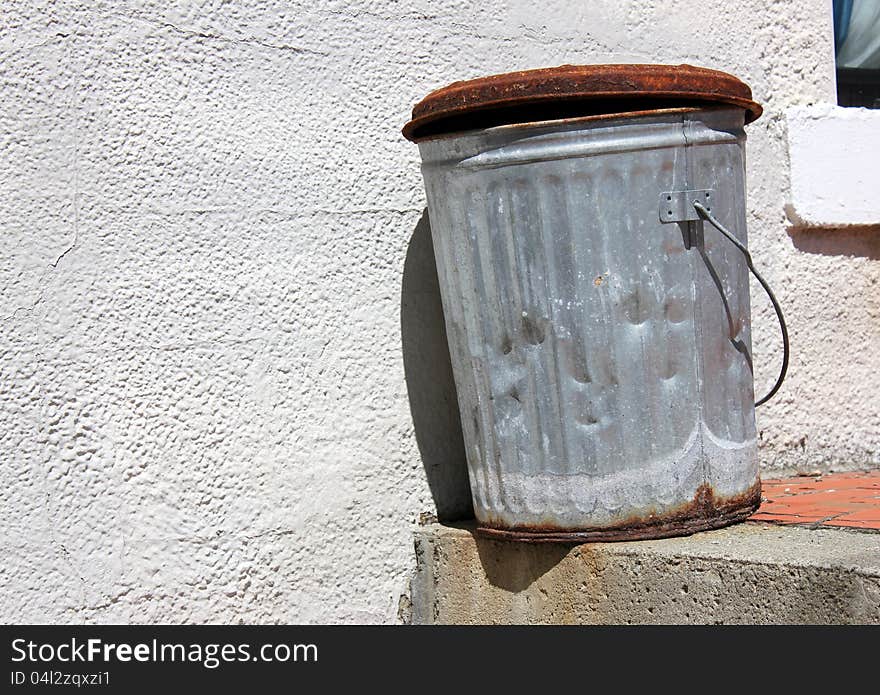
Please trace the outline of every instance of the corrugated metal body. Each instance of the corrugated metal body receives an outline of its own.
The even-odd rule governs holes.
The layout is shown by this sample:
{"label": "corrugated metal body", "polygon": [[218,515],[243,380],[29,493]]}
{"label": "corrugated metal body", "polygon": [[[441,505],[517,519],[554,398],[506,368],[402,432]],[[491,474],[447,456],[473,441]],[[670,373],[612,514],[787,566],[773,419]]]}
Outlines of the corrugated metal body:
{"label": "corrugated metal body", "polygon": [[712,516],[709,525],[723,525],[725,515],[754,503],[757,479],[747,266],[736,248],[701,222],[660,223],[657,197],[664,191],[712,189],[712,212],[745,243],[743,109],[674,109],[631,117],[595,118],[501,127],[420,142],[441,291],[465,437],[476,516],[485,528],[542,534],[622,528],[660,526]]}

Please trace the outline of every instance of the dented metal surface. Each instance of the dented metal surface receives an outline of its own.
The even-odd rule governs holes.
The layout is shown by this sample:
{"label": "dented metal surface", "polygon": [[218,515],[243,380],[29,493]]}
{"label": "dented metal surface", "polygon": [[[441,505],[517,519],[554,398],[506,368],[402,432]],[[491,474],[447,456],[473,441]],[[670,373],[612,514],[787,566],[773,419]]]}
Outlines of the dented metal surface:
{"label": "dented metal surface", "polygon": [[620,118],[585,119],[502,127],[421,141],[420,148],[448,337],[458,393],[476,517],[488,534],[540,540],[645,538],[681,534],[743,519],[753,508],[758,475],[755,437],[747,267],[735,248],[717,235],[703,235],[699,220],[663,225],[658,218],[657,197],[663,191],[712,190],[713,211],[745,243],[744,114],[741,108],[680,110]]}
{"label": "dented metal surface", "polygon": [[619,114],[638,110],[688,106],[706,107],[710,105],[738,106],[745,111],[745,123],[751,122],[761,115],[762,107],[753,101],[750,88],[736,77],[724,72],[686,65],[609,64],[605,65],[570,65],[502,74],[454,83],[431,93],[413,108],[412,119],[403,129],[404,136],[415,141],[434,136],[507,124],[558,119],[595,114]]}

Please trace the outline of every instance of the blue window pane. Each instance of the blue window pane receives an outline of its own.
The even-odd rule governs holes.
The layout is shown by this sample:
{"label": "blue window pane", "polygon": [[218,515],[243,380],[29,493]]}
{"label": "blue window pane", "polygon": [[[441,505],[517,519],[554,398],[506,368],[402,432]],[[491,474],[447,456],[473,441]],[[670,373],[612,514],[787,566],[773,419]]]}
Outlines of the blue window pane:
{"label": "blue window pane", "polygon": [[833,0],[834,38],[836,58],[838,103],[845,106],[880,108],[880,0]]}

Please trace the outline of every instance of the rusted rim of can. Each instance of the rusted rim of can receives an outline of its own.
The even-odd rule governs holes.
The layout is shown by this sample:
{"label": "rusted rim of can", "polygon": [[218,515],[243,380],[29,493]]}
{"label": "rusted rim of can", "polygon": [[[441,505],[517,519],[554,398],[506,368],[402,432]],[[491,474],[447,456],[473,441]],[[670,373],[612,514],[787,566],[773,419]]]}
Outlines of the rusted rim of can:
{"label": "rusted rim of can", "polygon": [[631,111],[705,105],[731,105],[745,109],[745,123],[752,122],[762,114],[762,107],[753,100],[750,87],[734,76],[720,71],[686,65],[615,64],[611,65],[570,65],[502,74],[454,83],[431,93],[413,108],[412,119],[403,128],[404,136],[413,141],[444,134],[494,126],[596,115],[607,115]]}
{"label": "rusted rim of can", "polygon": [[715,518],[705,519],[698,518],[671,523],[627,529],[597,529],[590,531],[529,532],[521,531],[510,531],[480,526],[476,527],[476,533],[481,536],[493,539],[533,543],[565,543],[578,544],[592,542],[614,542],[657,539],[691,535],[697,532],[721,528],[745,521],[758,507],[753,507]]}
{"label": "rusted rim of can", "polygon": [[610,527],[598,527],[581,529],[519,528],[508,529],[479,524],[475,531],[478,535],[492,539],[534,543],[564,543],[577,544],[591,542],[612,542],[657,539],[690,535],[697,532],[720,528],[744,521],[758,509],[761,499],[761,485],[759,480],[744,493],[727,499],[718,499],[706,484],[698,490],[694,500],[671,512],[653,517],[643,517]]}

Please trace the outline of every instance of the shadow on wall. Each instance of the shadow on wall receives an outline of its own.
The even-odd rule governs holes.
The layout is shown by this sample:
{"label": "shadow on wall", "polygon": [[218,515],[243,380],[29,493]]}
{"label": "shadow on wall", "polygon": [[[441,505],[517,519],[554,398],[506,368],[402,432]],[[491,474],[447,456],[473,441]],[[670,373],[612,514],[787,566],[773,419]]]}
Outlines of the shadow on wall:
{"label": "shadow on wall", "polygon": [[409,241],[404,267],[401,292],[401,328],[404,368],[410,406],[417,443],[439,521],[452,521],[474,518],[456,391],[449,353],[428,214],[425,209]]}
{"label": "shadow on wall", "polygon": [[872,260],[880,260],[880,238],[877,227],[851,229],[831,229],[813,230],[801,229],[793,230],[790,234],[794,247],[803,252],[828,256],[841,256],[866,258]]}

